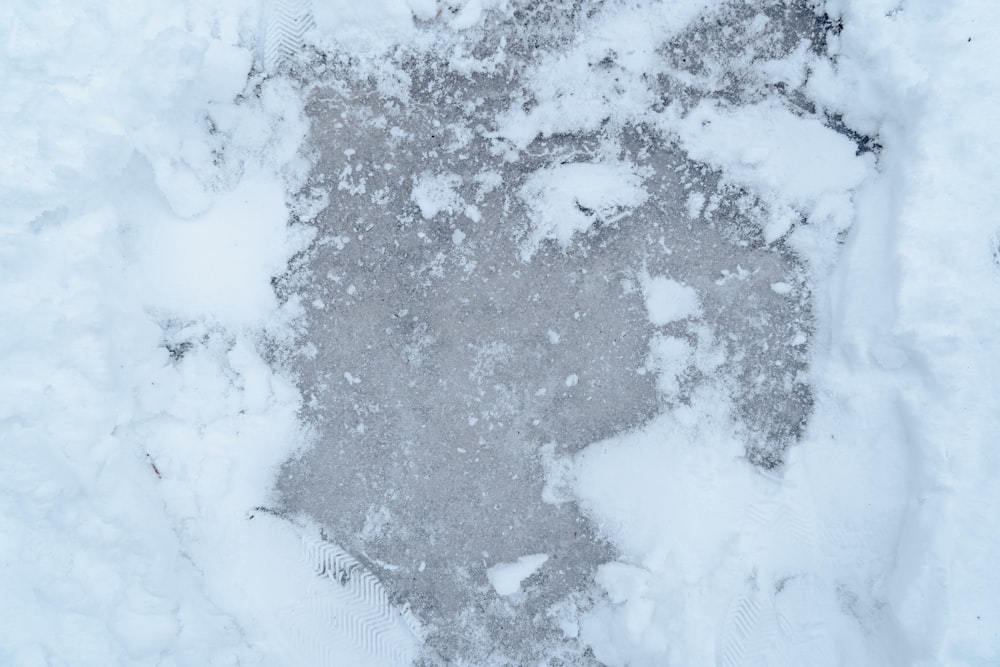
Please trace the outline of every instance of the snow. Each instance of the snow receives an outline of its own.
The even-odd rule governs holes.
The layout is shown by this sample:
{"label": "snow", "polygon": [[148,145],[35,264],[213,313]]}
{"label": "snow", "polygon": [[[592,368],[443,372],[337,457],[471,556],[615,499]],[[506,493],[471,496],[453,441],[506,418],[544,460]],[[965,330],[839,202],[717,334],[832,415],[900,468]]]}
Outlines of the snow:
{"label": "snow", "polygon": [[694,192],[689,195],[687,203],[688,205],[688,214],[691,219],[696,219],[701,215],[706,203],[706,198],[703,192]]}
{"label": "snow", "polygon": [[650,351],[646,367],[642,371],[654,371],[657,375],[657,387],[664,397],[670,399],[675,398],[680,389],[680,381],[694,361],[694,351],[689,343],[684,339],[672,336],[657,335],[653,337],[649,345]]}
{"label": "snow", "polygon": [[793,286],[791,284],[781,281],[779,281],[771,284],[771,289],[777,294],[782,295],[786,295],[790,294],[793,290]]}
{"label": "snow", "polygon": [[[800,117],[776,103],[763,103],[732,108],[702,101],[684,117],[680,124],[680,137],[688,153],[696,159],[723,166],[730,177],[747,181],[768,192],[773,192],[801,204],[814,202],[827,193],[849,190],[860,183],[867,173],[866,159],[855,155],[855,146],[849,139],[826,127],[816,119]],[[754,128],[754,132],[747,132],[748,127]]]}
{"label": "snow", "polygon": [[278,307],[268,276],[280,273],[289,257],[299,245],[287,232],[284,187],[272,177],[248,172],[233,190],[216,196],[209,210],[190,219],[178,220],[153,202],[142,202],[147,216],[141,231],[136,230],[131,283],[143,292],[146,305],[168,316],[184,320],[197,319],[209,314],[215,319],[232,327],[261,326],[260,316]]}
{"label": "snow", "polygon": [[[824,10],[844,23],[825,60],[798,46],[788,57],[751,64],[766,81],[804,87],[816,114],[767,96],[742,105],[716,97],[666,109],[655,121],[688,154],[764,200],[763,244],[784,244],[807,263],[805,283],[775,276],[766,283],[782,304],[808,289],[815,303],[809,375],[815,403],[803,436],[777,471],[749,466],[729,387],[711,376],[721,353],[701,322],[700,286],[648,274],[640,282],[652,335],[645,372],[655,373],[663,409],[644,426],[599,440],[573,456],[545,447],[546,501],[579,503],[619,553],[593,579],[601,594],[593,607],[566,615],[565,625],[605,664],[990,665],[1000,662],[998,433],[1000,357],[997,350],[1000,139],[997,130],[1000,6],[984,0],[826,0]],[[0,664],[187,665],[368,664],[377,661],[309,613],[314,607],[361,614],[312,575],[300,541],[320,530],[268,513],[279,467],[310,439],[299,413],[304,399],[271,355],[294,348],[299,302],[278,300],[271,281],[309,243],[308,208],[293,201],[311,164],[300,151],[307,132],[302,85],[282,75],[263,78],[252,69],[263,18],[260,3],[244,0],[213,9],[192,2],[16,2],[0,7],[0,202],[0,311],[0,442],[0,587],[7,603],[0,617]],[[535,138],[648,119],[659,44],[720,3],[608,4],[566,50],[541,53],[528,82],[535,106],[516,105],[498,114],[495,134],[517,158]],[[526,263],[553,241],[562,251],[648,202],[645,175],[606,144],[594,154],[535,168],[517,193],[530,212],[520,251]],[[315,2],[313,42],[362,55],[441,36],[418,21],[455,31],[476,29],[502,3],[382,0],[373,3]],[[480,210],[462,199],[463,175],[425,173],[403,183],[425,222],[460,213],[479,224]],[[514,599],[549,557],[541,552],[486,569],[496,594]],[[824,120],[833,115],[882,146],[876,157]],[[409,84],[387,65],[376,73],[387,97],[405,98]],[[688,194],[685,223],[706,224],[706,193]],[[456,71],[489,71],[488,65],[455,47]],[[611,50],[618,56],[613,76],[591,68]],[[686,378],[707,377],[687,401],[677,401]],[[483,190],[504,186],[495,173],[477,175]],[[465,231],[452,229],[453,246],[465,248]],[[807,344],[802,331],[787,332],[794,345]],[[566,388],[586,386],[572,373]]]}
{"label": "snow", "polygon": [[694,317],[700,314],[700,307],[696,290],[690,287],[665,277],[647,277],[643,282],[646,306],[650,321],[657,326],[663,326],[676,321]]}
{"label": "snow", "polygon": [[612,223],[626,211],[643,203],[648,196],[642,185],[641,178],[630,165],[622,163],[568,163],[545,168],[532,174],[519,193],[531,210],[532,228],[522,247],[522,259],[529,260],[545,239],[556,240],[563,249],[568,248],[575,234],[588,231],[595,223],[606,224]]}
{"label": "snow", "polygon": [[[846,80],[865,80],[855,106],[859,118],[882,118],[886,168],[871,185],[867,205],[859,208],[858,228],[867,233],[850,252],[858,275],[839,278],[856,287],[846,315],[857,323],[854,335],[845,327],[844,346],[855,351],[853,366],[885,379],[896,402],[895,422],[905,434],[905,451],[899,459],[907,483],[887,595],[914,662],[988,665],[1000,655],[996,598],[1000,590],[1000,580],[988,563],[996,561],[995,514],[984,510],[997,501],[996,486],[988,481],[999,465],[992,442],[997,423],[997,393],[990,388],[998,365],[992,326],[1000,305],[994,286],[998,278],[995,254],[997,192],[981,180],[998,169],[998,142],[993,113],[1000,85],[985,63],[996,56],[996,46],[981,32],[1000,18],[993,3],[962,2],[946,9],[934,3],[919,3],[891,16],[879,15],[859,2],[843,5],[844,20],[858,26],[842,34]],[[864,72],[892,75],[890,88],[875,94]],[[864,263],[888,250],[889,266]]]}
{"label": "snow", "polygon": [[[985,71],[995,46],[976,45],[975,26],[998,25],[994,6],[970,1],[945,10],[936,3],[912,3],[893,13],[867,2],[828,3],[843,12],[838,71],[810,90],[845,117],[879,136],[884,147],[877,170],[844,139],[816,123],[764,105],[731,110],[704,103],[678,122],[684,146],[737,179],[814,218],[817,210],[833,211],[832,226],[851,232],[839,257],[818,248],[824,225],[796,230],[789,239],[813,261],[812,288],[819,299],[820,329],[813,358],[817,405],[806,435],[777,478],[755,475],[742,466],[718,397],[706,396],[674,409],[642,430],[594,445],[575,460],[570,476],[581,499],[623,550],[622,563],[604,566],[597,580],[608,592],[608,603],[583,620],[582,631],[601,661],[612,664],[709,664],[718,659],[767,659],[770,664],[993,664],[1000,655],[996,599],[1000,579],[987,563],[996,558],[994,505],[997,458],[989,443],[997,429],[995,335],[996,299],[996,190],[980,186],[985,174],[997,173],[996,130],[990,109],[997,99],[998,83]],[[772,221],[766,241],[784,235],[791,225]],[[780,627],[784,638],[777,644],[754,643]],[[792,285],[776,281],[773,291],[789,295]],[[669,385],[676,365],[660,362]],[[722,618],[720,636],[709,620]]]}
{"label": "snow", "polygon": [[424,219],[429,220],[443,212],[453,212],[462,207],[463,202],[456,189],[462,185],[462,178],[456,174],[434,174],[424,173],[415,183],[411,192],[411,199],[418,207]]}
{"label": "snow", "polygon": [[870,159],[855,155],[855,146],[849,139],[833,131],[814,118],[802,118],[776,103],[762,103],[731,108],[703,100],[679,122],[672,123],[689,155],[723,169],[727,178],[752,185],[765,195],[772,208],[771,218],[763,230],[766,242],[773,242],[786,234],[799,216],[805,216],[815,223],[826,223],[826,219],[841,229],[849,225],[850,205],[849,192],[860,183],[868,172]]}
{"label": "snow", "polygon": [[2,10],[5,101],[0,142],[4,152],[1,301],[9,323],[0,334],[0,354],[5,372],[0,433],[8,454],[0,468],[2,527],[0,581],[7,603],[0,634],[0,662],[12,665],[270,664],[295,662],[274,616],[314,586],[307,570],[279,566],[303,558],[298,527],[251,513],[269,503],[274,470],[302,441],[295,385],[262,360],[264,337],[282,341],[296,304],[279,307],[269,281],[309,238],[302,230],[288,227],[287,193],[302,164],[295,155],[304,132],[299,101],[285,81],[264,83],[259,98],[237,104],[234,97],[245,90],[251,57],[246,39],[257,23],[254,3],[233,3],[222,13],[174,3],[85,3],[78,5],[7,3]]}
{"label": "snow", "polygon": [[[527,111],[519,103],[498,117],[499,135],[521,151],[537,137],[551,136],[560,133],[587,132],[607,121],[617,124],[630,116],[642,114],[653,103],[653,97],[645,82],[660,69],[656,55],[661,45],[682,30],[701,13],[722,5],[721,1],[699,2],[685,0],[668,4],[652,3],[626,3],[595,9],[587,34],[578,35],[569,49],[544,53],[531,68],[529,79],[534,107]],[[606,72],[598,72],[591,64],[600,62],[610,54],[614,54],[617,66]]]}
{"label": "snow", "polygon": [[516,562],[508,563],[500,563],[488,568],[487,575],[489,582],[500,596],[510,596],[520,592],[523,581],[536,573],[549,558],[548,554],[538,553],[519,557]]}
{"label": "snow", "polygon": [[322,2],[304,3],[311,9],[316,25],[314,37],[318,43],[329,48],[339,47],[354,53],[377,57],[395,46],[419,42],[427,38],[418,30],[418,22],[431,22],[443,24],[453,31],[467,30],[481,24],[485,12],[501,4],[500,0],[389,0],[377,0],[361,3],[344,0],[326,0]]}

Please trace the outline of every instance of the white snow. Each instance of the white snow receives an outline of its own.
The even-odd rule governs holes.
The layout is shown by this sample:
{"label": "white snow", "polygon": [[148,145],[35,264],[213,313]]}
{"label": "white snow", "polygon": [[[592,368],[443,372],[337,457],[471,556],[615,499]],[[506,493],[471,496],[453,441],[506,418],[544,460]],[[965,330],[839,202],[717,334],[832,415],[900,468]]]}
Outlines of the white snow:
{"label": "white snow", "polygon": [[[648,277],[641,283],[651,324],[684,326],[699,343],[661,333],[651,339],[647,370],[655,373],[666,407],[650,423],[563,457],[547,447],[545,500],[580,503],[620,553],[594,579],[606,596],[582,616],[560,611],[564,627],[606,664],[740,665],[731,658],[777,665],[991,665],[1000,663],[1000,486],[1000,391],[998,233],[1000,146],[997,124],[1000,5],[984,0],[828,0],[823,7],[845,27],[830,41],[835,60],[814,59],[802,45],[787,59],[752,64],[768,81],[806,85],[816,116],[768,99],[742,106],[703,101],[686,112],[670,107],[655,120],[692,156],[760,195],[770,209],[764,240],[783,240],[806,261],[818,331],[809,339],[814,409],[804,436],[780,471],[764,474],[747,465],[728,387],[706,380],[685,404],[672,401],[691,368],[709,376],[723,354],[699,322],[698,292],[665,276]],[[0,5],[0,203],[0,368],[0,591],[0,663],[14,665],[317,665],[314,648],[344,665],[371,662],[305,610],[308,604],[346,605],[318,586],[301,552],[302,528],[255,508],[270,506],[275,471],[307,438],[296,416],[302,400],[293,382],[263,360],[266,345],[291,346],[300,303],[278,304],[269,281],[310,238],[305,227],[288,227],[289,200],[310,165],[298,152],[307,133],[301,89],[280,75],[260,81],[259,96],[246,87],[262,20],[260,2],[239,0],[220,8],[187,1],[40,3],[17,0]],[[659,45],[717,2],[610,4],[563,54],[542,56],[532,70],[530,112],[519,101],[497,118],[497,137],[509,141],[514,159],[535,137],[646,118]],[[521,256],[530,261],[546,240],[568,249],[575,238],[648,201],[642,175],[611,147],[589,160],[550,165],[532,173],[519,193],[532,214]],[[494,2],[381,1],[313,3],[316,41],[366,53],[424,38],[413,17],[462,30],[481,24]],[[480,211],[460,198],[458,174],[423,174],[410,190],[423,218],[462,213],[478,223]],[[541,552],[488,568],[487,578],[499,595],[514,596],[549,557]],[[827,111],[883,146],[877,160],[819,121]],[[387,65],[374,72],[383,95],[405,99],[410,81]],[[614,50],[619,69],[606,77],[590,66]],[[693,192],[686,202],[692,225],[705,208],[705,194]],[[800,284],[772,282],[776,294],[796,293]],[[456,49],[455,65],[473,71],[469,55]],[[502,185],[493,173],[477,183],[484,190]],[[309,649],[296,632],[322,643]]]}
{"label": "white snow", "polygon": [[411,192],[411,199],[418,207],[424,219],[430,220],[442,212],[454,213],[464,208],[462,200],[456,189],[462,185],[462,179],[459,175],[450,173],[440,174],[423,173],[415,182]]}
{"label": "white snow", "polygon": [[536,573],[549,558],[547,554],[539,553],[519,557],[516,562],[508,563],[499,563],[487,569],[487,576],[490,583],[498,594],[502,596],[510,596],[520,592],[523,581]]}
{"label": "white snow", "polygon": [[[1000,657],[1000,611],[995,602],[999,595],[997,513],[990,510],[1000,499],[994,479],[1000,463],[994,443],[1000,417],[1000,395],[993,389],[1000,367],[994,323],[1000,312],[995,251],[1000,193],[986,184],[1000,169],[1000,140],[994,119],[1000,84],[991,65],[1000,52],[991,36],[1000,22],[1000,10],[995,3],[968,0],[947,6],[922,1],[893,12],[862,2],[837,3],[846,24],[841,40],[842,70],[824,100],[846,86],[855,91],[848,109],[852,120],[877,123],[884,147],[882,168],[859,197],[856,222],[858,234],[837,272],[839,320],[829,326],[841,358],[828,375],[845,383],[851,375],[879,392],[885,410],[870,420],[895,430],[895,437],[884,444],[897,475],[900,498],[894,521],[896,540],[888,545],[884,569],[876,569],[863,542],[847,552],[856,564],[858,576],[878,576],[902,643],[899,651],[927,664],[992,664]],[[854,404],[863,415],[869,412],[858,395]],[[868,503],[882,496],[873,492],[863,496]]]}
{"label": "white snow", "polygon": [[752,183],[769,194],[775,193],[802,205],[816,202],[826,194],[846,191],[859,184],[866,174],[869,160],[855,155],[855,146],[849,139],[826,127],[816,119],[799,117],[775,102],[729,108],[702,100],[680,123],[680,136],[690,157],[725,167],[727,175]]}
{"label": "white snow", "polygon": [[694,361],[694,351],[689,343],[684,339],[672,336],[656,335],[651,339],[649,357],[645,370],[650,370],[657,373],[657,386],[660,392],[667,398],[675,397],[680,388],[680,380]]}
{"label": "white snow", "polygon": [[280,274],[288,257],[297,246],[287,231],[283,184],[263,173],[247,173],[232,191],[220,193],[206,211],[190,219],[179,220],[151,199],[139,203],[147,214],[141,228],[128,232],[134,240],[129,282],[143,292],[146,304],[167,316],[183,319],[197,319],[206,315],[235,327],[261,325],[261,316],[278,307],[268,276]]}
{"label": "white snow", "polygon": [[[229,2],[224,11],[184,2],[5,3],[0,10],[0,79],[5,91],[0,117],[0,193],[5,213],[0,224],[0,304],[7,322],[0,330],[0,438],[6,450],[0,469],[0,582],[6,604],[0,625],[0,663],[7,665],[314,664],[283,618],[320,593],[302,549],[300,528],[254,509],[274,504],[271,491],[276,468],[305,440],[296,415],[301,400],[292,382],[262,359],[265,338],[285,346],[298,305],[293,299],[280,309],[269,281],[310,238],[303,228],[288,227],[287,195],[308,168],[297,152],[306,131],[298,90],[281,77],[262,82],[259,95],[235,103],[245,88],[259,19],[256,2]],[[325,647],[346,664],[362,664],[366,659],[332,632]]]}
{"label": "white snow", "polygon": [[[524,150],[537,136],[549,136],[560,133],[590,132],[608,120],[617,125],[630,117],[643,116],[656,98],[646,82],[660,70],[658,51],[665,42],[682,30],[701,13],[723,4],[721,0],[681,0],[667,4],[652,2],[623,3],[595,9],[587,30],[576,36],[571,48],[543,54],[531,68],[529,76],[533,107],[527,112],[519,100],[498,117],[499,135],[511,143],[516,150]],[[616,67],[605,73],[592,65],[610,54],[615,53]]]}
{"label": "white snow", "polygon": [[855,155],[855,146],[849,139],[826,127],[816,119],[799,117],[775,102],[733,107],[702,101],[680,121],[666,119],[667,127],[677,132],[690,157],[722,168],[728,179],[753,185],[772,206],[771,219],[764,229],[765,241],[773,242],[788,232],[797,217],[804,216],[816,224],[828,221],[842,229],[850,223],[850,190],[860,184],[870,168],[871,159]]}
{"label": "white snow", "polygon": [[[808,430],[778,476],[760,475],[739,462],[740,445],[719,390],[706,390],[639,431],[593,445],[568,464],[552,465],[622,550],[621,562],[603,566],[597,579],[609,601],[583,617],[580,634],[605,664],[742,664],[739,660],[779,665],[994,664],[1000,657],[997,557],[996,475],[1000,465],[992,440],[1000,425],[1000,394],[992,389],[1000,366],[995,329],[1000,301],[996,288],[997,189],[985,184],[1000,168],[995,112],[1000,86],[989,65],[999,54],[988,32],[1000,25],[1000,11],[988,2],[882,4],[847,0],[826,4],[846,25],[834,48],[840,65],[810,79],[810,92],[863,131],[877,133],[884,148],[878,170],[842,136],[769,103],[733,109],[704,103],[674,125],[687,150],[792,212],[790,217],[775,215],[765,232],[769,241],[786,234],[800,212],[810,223],[791,232],[789,240],[809,261],[820,329],[813,343],[812,381],[817,402]],[[651,358],[669,392],[689,350],[660,338],[651,345]],[[849,227],[848,243],[839,250],[832,237]],[[773,291],[787,295],[793,286],[777,281]]]}
{"label": "white snow", "polygon": [[665,277],[652,277],[646,276],[642,282],[646,306],[650,321],[657,326],[663,326],[673,322],[699,316],[701,309],[696,291],[691,287]]}
{"label": "white snow", "polygon": [[528,260],[534,255],[542,241],[548,239],[556,240],[563,249],[568,248],[574,235],[585,232],[596,223],[606,224],[614,222],[625,212],[645,202],[648,196],[642,185],[641,178],[630,165],[618,162],[587,163],[577,162],[557,165],[539,170],[530,176],[521,189],[521,197],[529,207],[532,227],[522,247],[522,258]]}
{"label": "white snow", "polygon": [[698,219],[705,207],[707,199],[704,193],[700,192],[692,192],[687,199],[688,216],[692,219]]}

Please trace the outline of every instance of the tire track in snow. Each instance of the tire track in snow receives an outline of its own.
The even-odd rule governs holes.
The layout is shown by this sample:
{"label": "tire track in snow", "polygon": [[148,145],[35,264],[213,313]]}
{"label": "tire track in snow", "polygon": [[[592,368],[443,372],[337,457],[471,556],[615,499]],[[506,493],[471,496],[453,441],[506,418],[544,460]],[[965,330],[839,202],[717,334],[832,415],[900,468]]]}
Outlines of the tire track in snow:
{"label": "tire track in snow", "polygon": [[393,666],[409,665],[416,656],[422,637],[421,625],[408,608],[397,609],[392,604],[384,587],[357,559],[323,538],[306,535],[303,539],[304,552],[313,571],[322,582],[313,596],[279,611],[278,618],[310,665],[321,667],[338,665],[342,663],[340,640],[345,638],[380,665]]}
{"label": "tire track in snow", "polygon": [[768,655],[777,638],[778,629],[776,616],[773,606],[768,603],[761,603],[758,594],[750,594],[738,597],[729,609],[724,624],[724,629],[718,638],[716,667],[763,667],[771,664]]}
{"label": "tire track in snow", "polygon": [[301,50],[306,41],[304,36],[316,26],[312,10],[312,0],[268,0],[264,13],[262,60],[265,71],[274,72]]}
{"label": "tire track in snow", "polygon": [[815,610],[803,603],[803,597],[814,590],[815,582],[803,573],[814,571],[820,561],[817,546],[821,539],[815,513],[807,496],[796,486],[780,480],[781,486],[767,497],[749,506],[745,514],[745,526],[750,558],[758,565],[774,573],[787,571],[789,576],[771,585],[761,587],[755,582],[733,600],[723,618],[717,638],[716,667],[753,667],[794,663],[788,661],[807,656],[828,634],[824,623],[819,620]]}

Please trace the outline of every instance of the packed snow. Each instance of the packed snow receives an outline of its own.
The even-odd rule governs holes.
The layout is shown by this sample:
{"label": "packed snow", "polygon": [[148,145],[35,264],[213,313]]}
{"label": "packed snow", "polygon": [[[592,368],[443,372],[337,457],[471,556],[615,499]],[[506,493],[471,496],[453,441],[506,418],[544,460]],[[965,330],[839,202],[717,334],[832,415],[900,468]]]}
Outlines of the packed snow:
{"label": "packed snow", "polygon": [[[351,220],[356,235],[324,236],[318,221],[335,189],[375,206],[406,201],[400,225],[443,240],[449,254],[420,269],[427,285],[480,280],[476,244],[493,232],[516,248],[511,266],[538,281],[520,300],[538,332],[535,347],[485,346],[468,350],[474,370],[436,368],[435,338],[404,308],[386,314],[411,336],[398,353],[409,366],[463,381],[499,406],[493,413],[441,404],[456,429],[530,428],[578,400],[577,425],[606,409],[607,377],[649,383],[653,403],[606,430],[579,427],[573,448],[563,442],[517,443],[524,470],[476,463],[473,441],[444,442],[454,470],[484,472],[514,500],[531,493],[532,511],[559,513],[550,525],[519,515],[492,538],[516,551],[503,558],[462,543],[472,557],[448,582],[514,628],[540,628],[538,664],[675,665],[1000,665],[1000,456],[994,444],[1000,428],[1000,221],[997,41],[1000,5],[984,0],[762,0],[586,3],[556,27],[563,3],[480,0],[379,0],[373,3],[238,0],[215,8],[188,1],[13,2],[0,6],[0,311],[0,437],[5,453],[0,471],[0,665],[444,665],[440,646],[463,634],[456,664],[513,664],[519,647],[495,649],[488,627],[466,625],[449,635],[419,615],[436,602],[392,588],[399,566],[351,545],[435,543],[440,535],[474,537],[476,526],[398,526],[386,505],[366,507],[352,544],[316,517],[288,510],[278,480],[333,428],[362,437],[386,417],[382,407],[355,401],[351,423],[323,422],[323,403],[294,369],[321,356],[305,325],[312,310],[345,320],[378,309],[372,285],[301,269],[310,249],[364,244],[367,220]],[[354,146],[335,146],[351,169],[323,172],[313,130],[316,100],[351,95],[350,85],[313,87],[327,75],[347,71],[379,92],[371,107],[406,108],[421,57],[440,59],[456,79],[481,75],[511,98],[505,107],[452,99],[492,118],[478,133],[492,142],[493,158],[523,171],[517,187],[493,167],[457,174],[401,162],[376,166]],[[541,261],[596,262],[605,239],[642,224],[658,179],[689,179],[685,172],[651,173],[631,162],[643,142],[668,144],[700,167],[672,209],[693,237],[734,214],[753,228],[734,232],[733,245],[796,257],[792,271],[762,261],[685,281],[658,268],[573,275],[580,301],[565,316],[529,305],[560,289]],[[808,356],[806,369],[769,370],[786,392],[809,385],[809,413],[779,458],[762,463],[747,455],[753,414],[733,392],[772,376],[750,364],[738,378],[726,363],[772,350],[775,343]],[[587,563],[564,560],[542,543],[522,548],[527,526],[556,526]],[[561,355],[548,380],[511,391],[504,369],[534,367],[546,355]],[[642,241],[665,257],[709,267],[709,243],[688,251],[652,233]],[[322,389],[350,397],[377,383],[357,361]],[[585,296],[607,293],[644,327],[640,336],[610,315],[587,311]],[[461,129],[414,125],[459,162],[470,144]],[[604,376],[567,356],[592,326]],[[527,53],[500,29],[527,14],[548,39],[526,34]],[[766,315],[743,315],[740,288],[761,283]],[[717,323],[742,320],[766,337],[746,343]],[[526,76],[514,82],[489,78],[519,58]],[[609,342],[628,339],[639,360],[627,367]],[[415,576],[441,568],[429,555],[411,554]],[[378,140],[395,147],[410,129],[385,126]],[[380,168],[395,185],[390,193],[367,189]],[[299,41],[287,53],[273,46],[286,27]],[[312,279],[324,281],[327,297],[303,298]],[[546,603],[538,617],[523,617],[531,595]],[[448,381],[409,392],[448,396]],[[407,427],[417,432],[432,419],[414,410]],[[530,401],[554,406],[521,423]],[[471,603],[445,618],[478,619]],[[529,464],[545,477],[520,487]],[[442,505],[470,502],[441,488]],[[337,507],[337,487],[314,502]]]}

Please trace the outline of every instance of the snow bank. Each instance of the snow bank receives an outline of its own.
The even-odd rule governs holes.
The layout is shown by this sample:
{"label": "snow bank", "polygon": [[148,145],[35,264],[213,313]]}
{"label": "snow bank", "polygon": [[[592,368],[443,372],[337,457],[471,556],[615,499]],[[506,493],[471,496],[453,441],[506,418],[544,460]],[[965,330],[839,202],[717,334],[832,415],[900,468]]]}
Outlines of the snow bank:
{"label": "snow bank", "polygon": [[0,437],[6,448],[0,471],[0,581],[7,603],[0,629],[0,662],[11,665],[276,664],[296,661],[275,616],[306,592],[308,567],[299,574],[286,564],[304,560],[297,530],[253,509],[268,505],[274,470],[302,440],[296,416],[299,392],[260,357],[265,339],[284,336],[296,304],[280,311],[269,282],[309,237],[289,226],[285,192],[303,172],[296,152],[305,133],[298,94],[283,80],[263,82],[257,95],[246,91],[258,18],[255,2],[233,3],[224,12],[176,3],[17,3],[0,8],[4,98],[0,128],[0,196],[3,200],[0,301],[8,323],[0,331],[0,361],[7,372],[0,384]]}
{"label": "snow bank", "polygon": [[[313,38],[379,49],[414,32],[414,17],[429,21],[438,16],[437,3],[392,1],[370,4],[237,1],[218,9],[188,2],[6,3],[0,10],[0,83],[6,91],[0,109],[0,235],[0,303],[9,323],[0,330],[0,360],[6,371],[0,386],[0,438],[7,451],[0,469],[0,583],[8,603],[0,628],[0,661],[4,664],[155,665],[367,664],[375,657],[353,646],[350,627],[316,623],[353,605],[322,586],[303,551],[302,538],[316,531],[270,516],[271,490],[278,466],[306,439],[296,416],[301,399],[293,383],[264,361],[263,352],[292,344],[297,302],[277,303],[271,280],[311,238],[307,227],[289,226],[288,192],[298,189],[311,164],[298,152],[307,133],[301,89],[282,76],[263,77],[252,69],[266,22],[302,9],[316,12]],[[453,30],[472,26],[493,3],[474,1],[442,6]]]}
{"label": "snow bank", "polygon": [[996,253],[998,193],[987,181],[1000,165],[995,109],[1000,87],[990,65],[999,54],[991,35],[1000,21],[996,3],[968,1],[944,5],[932,2],[909,3],[902,10],[883,3],[831,2],[844,21],[838,71],[831,74],[827,102],[846,86],[855,91],[844,117],[877,128],[884,147],[882,172],[858,208],[857,235],[836,278],[839,283],[837,307],[853,327],[837,327],[834,342],[845,367],[883,383],[899,433],[897,465],[906,481],[897,535],[876,599],[887,603],[904,639],[901,653],[915,664],[994,664],[1000,657],[1000,610],[994,602],[1000,594],[996,513],[986,510],[1000,501],[994,480],[1000,464],[993,442],[1000,423],[1000,399],[993,387],[1000,368],[994,324],[1000,312]]}

